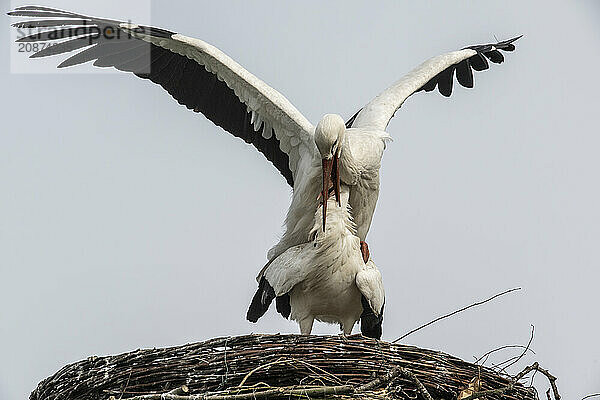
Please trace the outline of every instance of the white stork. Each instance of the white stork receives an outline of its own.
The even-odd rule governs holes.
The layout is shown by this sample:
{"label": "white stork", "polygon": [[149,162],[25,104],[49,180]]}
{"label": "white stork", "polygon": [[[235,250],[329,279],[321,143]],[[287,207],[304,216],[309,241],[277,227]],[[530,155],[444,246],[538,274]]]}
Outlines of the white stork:
{"label": "white stork", "polygon": [[97,18],[41,6],[26,6],[15,9],[9,15],[33,18],[13,25],[19,28],[43,28],[43,32],[20,38],[20,42],[56,42],[33,54],[33,58],[56,55],[81,50],[60,63],[59,68],[71,66],[91,61],[97,67],[113,67],[159,84],[181,104],[194,111],[200,112],[217,125],[254,146],[277,168],[294,190],[286,221],[286,230],[280,241],[267,253],[270,262],[290,248],[306,242],[312,229],[320,190],[324,227],[329,194],[326,189],[332,180],[338,203],[341,182],[348,187],[350,205],[364,259],[368,261],[368,248],[364,242],[371,223],[379,191],[379,170],[385,142],[390,136],[384,131],[395,112],[409,96],[422,90],[431,91],[437,87],[443,96],[451,95],[455,72],[458,83],[469,88],[473,86],[473,70],[480,71],[489,68],[488,62],[501,63],[505,59],[500,51],[512,51],[518,37],[493,44],[473,46],[431,58],[410,72],[363,107],[345,124],[340,116],[326,115],[315,127],[281,94],[250,73],[218,49],[201,40],[188,37],[163,29],[132,24],[115,20]]}
{"label": "white stork", "polygon": [[[247,319],[255,323],[267,310],[274,298],[276,302],[276,309],[285,319],[290,318],[298,322],[301,333],[307,335],[311,333],[314,320],[339,324],[343,333],[347,335],[351,333],[355,323],[361,319],[361,331],[365,336],[380,339],[382,332],[383,311],[385,298],[381,275],[369,255],[363,260],[360,241],[350,214],[349,197],[349,188],[345,185],[341,185],[338,200],[342,207],[334,207],[336,200],[329,198],[326,227],[323,231],[323,211],[318,209],[314,215],[313,224],[310,235],[312,240],[290,248],[274,259],[262,272],[259,283],[259,287],[253,298],[247,314]],[[327,207],[325,202],[320,208]]]}

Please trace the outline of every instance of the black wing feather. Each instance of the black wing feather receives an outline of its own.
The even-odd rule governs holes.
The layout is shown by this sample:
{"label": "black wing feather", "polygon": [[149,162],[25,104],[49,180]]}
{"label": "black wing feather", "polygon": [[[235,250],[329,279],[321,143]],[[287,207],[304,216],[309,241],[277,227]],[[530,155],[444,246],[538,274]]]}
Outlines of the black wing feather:
{"label": "black wing feather", "polygon": [[263,276],[259,283],[259,287],[254,295],[248,310],[246,318],[251,322],[257,322],[259,318],[265,314],[269,307],[272,301],[276,296],[273,288]]}
{"label": "black wing feather", "polygon": [[62,42],[45,48],[31,55],[30,58],[36,58],[49,56],[56,55],[76,50],[85,47],[91,46],[94,42],[93,35],[84,36]]}
{"label": "black wing feather", "polygon": [[451,66],[438,74],[417,91],[423,90],[428,92],[434,89],[436,84],[440,93],[448,98],[451,94],[452,90],[453,73],[455,69],[458,83],[465,87],[469,88],[473,88],[473,79],[472,70],[478,71],[482,71],[489,68],[488,60],[494,63],[501,64],[504,60],[504,55],[498,50],[507,51],[512,51],[516,48],[513,43],[521,37],[521,36],[493,44],[472,46],[465,48],[477,51],[477,53],[466,60],[464,60],[457,64]]}
{"label": "black wing feather", "polygon": [[58,29],[50,31],[39,32],[35,34],[29,35],[16,40],[16,42],[33,42],[64,39],[71,37],[81,36],[85,34],[95,33],[99,33],[97,27],[87,26],[81,26],[79,27],[73,27]]}
{"label": "black wing feather", "polygon": [[71,26],[86,25],[91,23],[91,19],[61,19],[63,20],[55,19],[49,20],[33,20],[20,22],[12,24],[13,27],[18,28],[37,28],[54,27],[70,25]]}
{"label": "black wing feather", "polygon": [[[456,69],[456,77],[459,84],[464,87],[473,88],[473,70],[478,71],[482,71],[489,68],[488,60],[494,63],[501,64],[504,60],[504,56],[499,50],[510,52],[515,50],[514,42],[523,36],[522,35],[517,37],[499,42],[495,44],[489,44],[472,46],[464,48],[474,50],[478,53],[469,58],[447,68],[439,73],[427,82],[415,92],[422,91],[429,92],[434,90],[437,87],[440,93],[447,97],[451,96],[454,77],[454,72]],[[351,127],[360,110],[346,123],[347,129]]]}
{"label": "black wing feather", "polygon": [[[24,6],[8,14],[12,16],[46,18],[57,18],[53,20],[36,20],[20,22],[12,25],[21,28],[55,28],[55,29],[20,39],[20,41],[58,41],[55,43],[32,55],[33,58],[56,55],[82,49],[59,64],[60,68],[93,61],[95,66],[110,67],[129,72],[160,85],[180,103],[190,109],[203,114],[212,122],[237,137],[252,145],[266,157],[280,172],[292,188],[294,184],[288,155],[281,150],[273,130],[268,140],[264,138],[260,132],[255,131],[246,105],[242,103],[231,88],[195,61],[148,42],[133,37],[126,31],[120,28],[119,21],[91,17],[46,7]],[[163,29],[140,26],[130,30],[163,38],[171,38],[175,33]],[[110,37],[100,34],[108,29],[111,33]]]}
{"label": "black wing feather", "polygon": [[360,320],[361,320],[361,332],[364,336],[376,339],[380,339],[382,334],[383,315],[385,302],[377,316],[371,308],[365,296],[361,294],[361,302],[363,309]]}
{"label": "black wing feather", "polygon": [[441,72],[438,76],[438,90],[443,96],[448,97],[451,95],[452,91],[455,67],[453,66]]}
{"label": "black wing feather", "polygon": [[291,310],[290,297],[288,293],[284,294],[284,295],[276,297],[276,311],[286,319],[289,319],[290,313],[291,315]]}
{"label": "black wing feather", "polygon": [[458,81],[463,87],[472,88],[473,86],[473,76],[469,60],[467,59],[457,64],[456,69],[456,76]]}
{"label": "black wing feather", "polygon": [[479,53],[469,58],[471,65],[475,71],[480,71],[487,70],[489,67],[487,60],[483,55]]}
{"label": "black wing feather", "polygon": [[351,128],[354,121],[362,109],[361,107],[346,123],[346,125],[345,123],[346,128]]}

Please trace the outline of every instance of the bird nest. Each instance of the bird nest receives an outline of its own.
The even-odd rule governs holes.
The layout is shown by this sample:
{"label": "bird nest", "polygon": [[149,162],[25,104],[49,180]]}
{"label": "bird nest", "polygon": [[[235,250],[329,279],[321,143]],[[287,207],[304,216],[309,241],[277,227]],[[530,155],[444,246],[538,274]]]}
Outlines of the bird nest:
{"label": "bird nest", "polygon": [[142,349],[114,356],[93,357],[68,365],[40,383],[30,396],[31,400],[77,399],[96,400],[122,399],[149,400],[232,400],[307,397],[384,399],[382,398],[470,400],[484,396],[488,399],[538,399],[534,388],[523,386],[519,381],[531,371],[547,372],[534,363],[516,376],[501,374],[489,368],[467,362],[441,352],[369,339],[361,336],[248,335],[213,339],[204,342],[159,349]]}

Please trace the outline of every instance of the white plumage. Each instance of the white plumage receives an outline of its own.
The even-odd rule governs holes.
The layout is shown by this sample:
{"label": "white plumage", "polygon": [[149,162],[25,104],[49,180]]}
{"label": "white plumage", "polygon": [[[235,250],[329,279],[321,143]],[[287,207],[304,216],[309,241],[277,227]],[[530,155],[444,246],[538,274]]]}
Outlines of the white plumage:
{"label": "white plumage", "polygon": [[[203,113],[210,120],[232,134],[255,146],[281,173],[294,190],[285,223],[286,230],[280,241],[268,253],[267,270],[281,256],[279,263],[300,251],[293,246],[304,245],[315,230],[315,215],[318,205],[317,198],[320,191],[328,206],[326,180],[332,179],[336,193],[340,183],[346,186],[346,199],[351,209],[356,231],[346,239],[354,244],[358,239],[361,249],[366,248],[365,240],[370,227],[379,193],[379,171],[385,143],[389,136],[385,131],[390,120],[406,98],[418,91],[431,91],[437,87],[443,96],[450,96],[455,76],[463,87],[473,87],[473,70],[480,71],[489,68],[488,60],[499,64],[505,59],[500,51],[513,51],[518,37],[491,45],[473,46],[431,58],[410,72],[376,97],[346,122],[338,115],[325,115],[316,128],[280,93],[249,72],[217,48],[203,41],[162,29],[84,15],[38,6],[18,7],[8,15],[33,18],[13,25],[19,28],[42,28],[51,30],[21,38],[19,42],[60,41],[33,54],[32,58],[56,55],[81,50],[60,63],[61,68],[92,61],[98,67],[113,67],[159,84],[181,104],[194,111]],[[366,279],[356,287],[377,298],[377,288],[370,285],[371,279]],[[346,260],[329,253],[325,255],[331,263]],[[331,202],[331,215],[337,218],[338,208]],[[378,274],[367,264],[365,276]],[[109,41],[100,32],[112,32]],[[302,264],[296,262],[293,268],[302,268]],[[301,255],[308,256],[310,250],[304,250]],[[284,274],[289,281],[293,275]],[[323,209],[322,216],[330,214]],[[367,257],[368,249],[362,255]]]}
{"label": "white plumage", "polygon": [[360,246],[360,240],[356,235],[355,227],[351,219],[348,188],[342,185],[340,195],[341,207],[335,207],[335,199],[329,199],[329,204],[326,230],[322,231],[322,214],[320,208],[314,214],[310,241],[290,248],[274,259],[263,272],[261,283],[248,312],[248,319],[255,321],[264,314],[274,298],[278,300],[278,310],[282,315],[298,322],[302,334],[310,334],[315,319],[320,321],[339,324],[344,334],[350,334],[355,323],[362,317],[361,330],[367,336],[379,338],[381,334],[381,324],[383,319],[384,291],[381,275],[371,258],[364,262]]}

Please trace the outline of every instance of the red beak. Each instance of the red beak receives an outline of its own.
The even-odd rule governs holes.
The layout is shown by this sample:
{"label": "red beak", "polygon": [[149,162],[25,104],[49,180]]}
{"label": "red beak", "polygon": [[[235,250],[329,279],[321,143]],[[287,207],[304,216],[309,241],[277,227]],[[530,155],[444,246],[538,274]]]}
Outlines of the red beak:
{"label": "red beak", "polygon": [[336,155],[338,154],[334,155],[334,163],[332,171],[332,179],[334,182],[334,191],[336,200],[339,206],[341,207],[340,189],[340,182],[339,163],[340,163],[338,155]]}
{"label": "red beak", "polygon": [[325,231],[326,221],[327,202],[328,202],[330,188],[333,188],[335,195],[336,202],[341,206],[340,191],[339,161],[338,155],[334,155],[331,159],[322,159],[322,190],[321,195],[323,203],[322,211],[323,217],[323,231]]}

